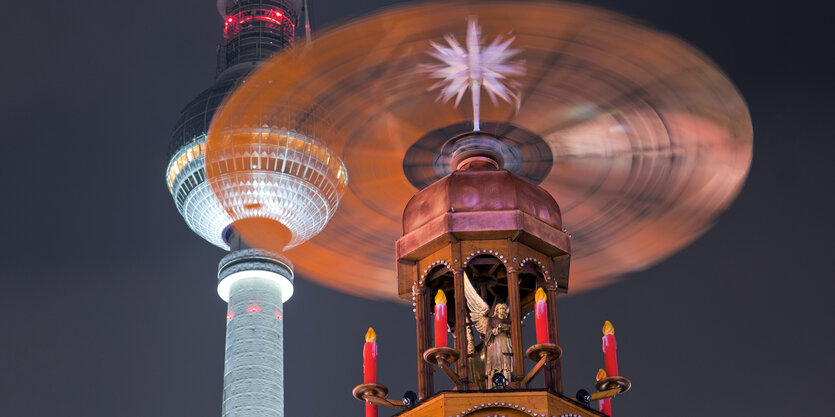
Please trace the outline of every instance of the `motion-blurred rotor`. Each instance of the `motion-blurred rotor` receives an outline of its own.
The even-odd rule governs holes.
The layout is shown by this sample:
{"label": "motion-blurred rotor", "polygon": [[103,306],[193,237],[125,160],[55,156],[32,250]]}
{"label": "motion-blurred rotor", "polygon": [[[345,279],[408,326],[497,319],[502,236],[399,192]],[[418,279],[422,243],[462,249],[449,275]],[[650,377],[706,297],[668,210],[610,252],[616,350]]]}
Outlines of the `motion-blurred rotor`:
{"label": "motion-blurred rotor", "polygon": [[[474,95],[465,94],[447,102],[439,95],[438,53],[455,38],[463,54],[469,20],[476,16],[485,51],[494,39],[511,40],[505,51],[513,50],[507,65],[522,65],[525,71],[506,71],[508,100],[485,100],[476,111],[479,130],[488,138],[469,141],[470,149],[492,153],[504,168],[550,192],[562,209],[562,223],[572,235],[571,292],[600,287],[627,273],[647,267],[676,252],[703,233],[736,197],[751,165],[752,129],[746,105],[731,82],[710,60],[678,38],[644,26],[622,15],[567,3],[515,2],[439,2],[392,9],[323,33],[312,44],[293,49],[272,59],[240,86],[218,114],[210,132],[207,166],[230,151],[227,132],[251,130],[260,126],[283,132],[305,132],[318,120],[328,120],[328,132],[316,135],[311,147],[318,145],[342,164],[325,173],[337,186],[350,177],[339,207],[326,227],[308,242],[290,251],[297,274],[343,291],[373,297],[396,298],[394,242],[403,234],[401,215],[414,193],[453,171],[452,160],[469,149],[453,139],[474,130]],[[467,79],[484,80],[482,73]]]}

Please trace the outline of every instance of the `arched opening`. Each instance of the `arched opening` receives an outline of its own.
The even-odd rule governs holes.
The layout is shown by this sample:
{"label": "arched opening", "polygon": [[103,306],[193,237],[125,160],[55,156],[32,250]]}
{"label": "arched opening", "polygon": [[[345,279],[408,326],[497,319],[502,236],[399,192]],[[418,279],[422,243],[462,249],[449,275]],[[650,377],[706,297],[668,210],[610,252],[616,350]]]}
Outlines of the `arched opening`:
{"label": "arched opening", "polygon": [[471,282],[478,292],[483,300],[492,308],[498,302],[507,302],[508,296],[507,270],[503,261],[492,255],[479,255],[470,260],[466,266],[465,271]]}

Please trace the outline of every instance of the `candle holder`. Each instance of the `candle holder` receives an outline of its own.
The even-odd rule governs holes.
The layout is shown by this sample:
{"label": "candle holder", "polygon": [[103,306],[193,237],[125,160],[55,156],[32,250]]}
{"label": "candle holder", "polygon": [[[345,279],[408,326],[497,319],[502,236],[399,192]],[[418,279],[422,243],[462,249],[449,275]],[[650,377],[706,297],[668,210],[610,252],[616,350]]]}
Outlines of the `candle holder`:
{"label": "candle holder", "polygon": [[407,407],[402,401],[397,401],[386,398],[389,389],[384,385],[373,383],[367,383],[356,386],[351,393],[355,398],[361,401],[370,403],[374,405],[402,409]]}
{"label": "candle holder", "polygon": [[631,382],[628,378],[619,376],[609,376],[602,378],[596,382],[595,386],[598,392],[591,395],[589,399],[593,401],[602,399],[615,397],[617,395],[627,392],[631,387]]}
{"label": "candle holder", "polygon": [[460,356],[459,352],[451,348],[445,347],[433,347],[425,351],[423,355],[424,360],[429,363],[434,365],[438,365],[456,386],[460,390],[463,386],[463,380],[450,368],[448,364],[456,362]]}
{"label": "candle holder", "polygon": [[547,343],[542,344],[536,344],[530,347],[526,352],[529,359],[536,362],[535,366],[526,374],[522,381],[522,385],[528,385],[533,378],[540,372],[545,363],[555,360],[562,356],[562,350],[558,345]]}

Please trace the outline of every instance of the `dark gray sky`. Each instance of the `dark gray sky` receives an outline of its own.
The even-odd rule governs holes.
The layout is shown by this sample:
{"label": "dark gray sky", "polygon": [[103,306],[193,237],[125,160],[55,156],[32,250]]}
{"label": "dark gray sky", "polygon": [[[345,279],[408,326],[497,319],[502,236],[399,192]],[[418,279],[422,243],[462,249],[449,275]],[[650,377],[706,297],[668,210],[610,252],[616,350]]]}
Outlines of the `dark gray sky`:
{"label": "dark gray sky", "polygon": [[[178,214],[163,182],[167,143],[181,107],[213,82],[216,45],[223,29],[213,0],[149,0],[145,1],[21,2],[3,5],[0,119],[0,212],[5,220],[0,269],[0,406],[1,416],[212,416],[220,413],[226,307],[215,293],[216,265],[223,252],[192,234]],[[737,201],[702,238],[673,257],[608,288],[562,299],[559,307],[566,393],[592,387],[595,371],[603,365],[600,343],[602,321],[613,320],[617,332],[621,373],[632,378],[634,389],[613,403],[617,417],[671,414],[697,416],[829,414],[835,382],[835,335],[833,228],[833,72],[831,12],[799,1],[779,5],[765,2],[640,0],[588,2],[631,15],[690,42],[714,60],[736,84],[749,105],[754,125],[754,156],[750,176]],[[350,297],[299,279],[285,312],[286,415],[362,415],[363,407],[349,392],[361,379],[361,343],[369,324],[377,330],[380,353],[379,378],[396,396],[416,386],[413,316],[410,307]],[[310,0],[314,29],[383,7],[385,0]]]}

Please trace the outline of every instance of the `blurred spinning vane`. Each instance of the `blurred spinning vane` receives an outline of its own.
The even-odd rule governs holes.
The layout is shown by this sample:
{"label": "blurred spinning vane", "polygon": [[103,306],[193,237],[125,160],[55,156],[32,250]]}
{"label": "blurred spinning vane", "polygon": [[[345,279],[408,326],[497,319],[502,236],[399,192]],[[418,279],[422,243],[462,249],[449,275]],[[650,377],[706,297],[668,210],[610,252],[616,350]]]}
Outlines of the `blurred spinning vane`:
{"label": "blurred spinning vane", "polygon": [[[299,275],[334,288],[368,297],[397,298],[394,242],[403,235],[402,215],[407,203],[417,192],[452,172],[455,150],[452,139],[476,130],[493,139],[492,145],[503,168],[545,189],[560,205],[563,226],[571,233],[571,293],[600,287],[633,271],[644,269],[679,250],[707,230],[738,194],[749,170],[752,148],[752,128],[746,105],[731,82],[708,58],[676,37],[642,25],[621,15],[585,6],[547,2],[464,2],[444,1],[390,9],[320,34],[313,43],[292,49],[263,64],[227,101],[215,118],[209,136],[207,167],[231,152],[222,145],[224,131],[279,131],[275,153],[263,153],[259,170],[280,168],[313,184],[337,184],[324,197],[344,193],[334,214],[327,204],[301,201],[333,217],[318,235],[288,251]],[[284,163],[284,153],[294,151],[321,162],[321,172],[306,171],[305,164]],[[272,210],[286,217],[301,216],[288,205],[246,200],[252,210]],[[237,195],[255,199],[260,182],[257,176],[242,185]],[[496,105],[479,107],[479,90],[484,89]],[[264,137],[253,134],[241,143],[264,143]],[[306,132],[303,140],[283,132]],[[482,44],[481,31],[494,41]],[[443,105],[454,97],[459,107]],[[301,244],[313,232],[294,240]]]}

